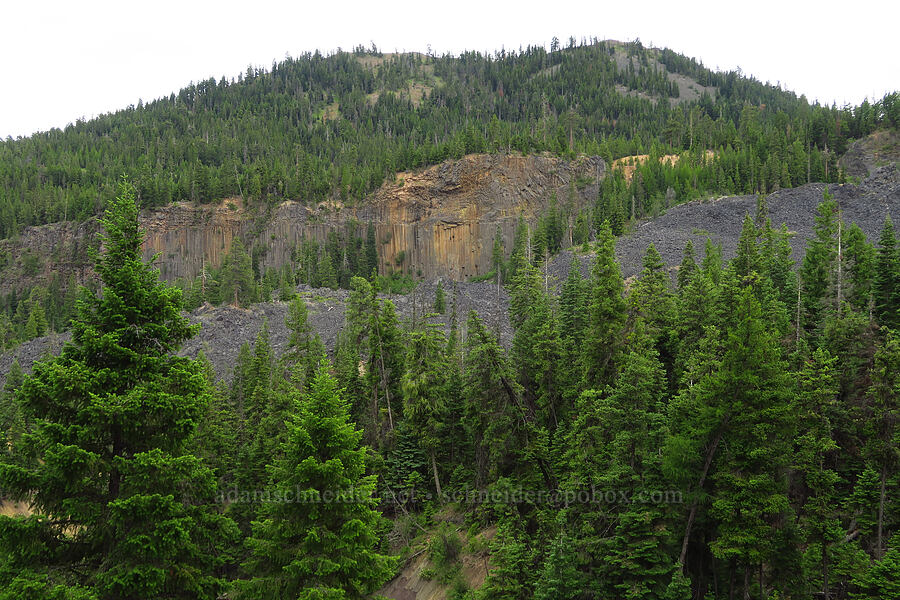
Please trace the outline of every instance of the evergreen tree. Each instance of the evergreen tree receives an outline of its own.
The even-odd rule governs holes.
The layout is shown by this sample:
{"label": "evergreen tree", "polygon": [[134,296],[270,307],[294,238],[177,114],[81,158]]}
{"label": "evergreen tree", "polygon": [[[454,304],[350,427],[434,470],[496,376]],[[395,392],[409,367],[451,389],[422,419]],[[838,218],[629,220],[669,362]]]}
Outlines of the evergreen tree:
{"label": "evergreen tree", "polygon": [[660,255],[652,243],[648,247],[643,260],[643,270],[629,298],[629,302],[635,313],[643,318],[648,327],[648,332],[656,344],[658,349],[668,354],[667,348],[663,348],[668,339],[669,329],[672,323],[674,312],[674,303],[672,293],[670,289],[670,278]]}
{"label": "evergreen tree", "polygon": [[872,302],[873,280],[875,273],[875,249],[868,242],[864,233],[856,223],[852,223],[845,231],[844,249],[848,267],[848,288],[846,296],[852,307],[860,311],[868,313]]}
{"label": "evergreen tree", "polygon": [[796,464],[803,477],[808,494],[803,509],[804,517],[803,528],[809,547],[808,552],[818,554],[809,561],[819,567],[805,577],[812,588],[813,581],[818,583],[824,597],[830,597],[830,584],[834,584],[830,573],[831,565],[835,562],[833,546],[842,542],[845,535],[837,515],[838,498],[836,487],[840,480],[839,475],[829,466],[831,456],[838,447],[833,438],[832,421],[837,409],[838,383],[835,373],[835,360],[824,349],[816,349],[810,359],[804,363],[799,376],[798,409],[800,413],[798,420],[799,426],[795,450]]}
{"label": "evergreen tree", "polygon": [[436,287],[435,296],[434,309],[436,313],[440,314],[444,314],[446,311],[446,304],[445,293],[443,288],[442,281],[439,280]]}
{"label": "evergreen tree", "polygon": [[827,195],[817,209],[816,224],[814,228],[815,236],[808,242],[801,268],[803,315],[803,322],[806,329],[812,331],[821,324],[822,312],[836,273],[837,247],[837,203]]}
{"label": "evergreen tree", "polygon": [[289,331],[288,346],[282,358],[283,363],[297,387],[303,389],[307,383],[311,381],[318,364],[325,355],[325,349],[318,335],[313,330],[308,320],[308,311],[305,300],[299,296],[295,296],[288,307],[288,314],[285,319],[285,324]]}
{"label": "evergreen tree", "polygon": [[228,542],[234,525],[218,515],[214,505],[216,486],[212,473],[185,449],[208,403],[207,384],[200,362],[172,355],[196,330],[181,314],[181,291],[159,282],[158,273],[143,262],[133,186],[125,182],[103,218],[102,253],[94,254],[95,268],[103,284],[102,297],[83,290],[73,322],[73,337],[59,356],[37,363],[19,391],[22,405],[35,430],[16,451],[39,459],[25,466],[7,463],[0,466],[0,482],[12,497],[30,502],[35,514],[22,518],[0,517],[1,587],[12,597],[24,597],[24,589],[41,596],[115,598],[216,598],[223,584],[216,574],[223,557],[220,543]]}
{"label": "evergreen tree", "polygon": [[464,422],[472,437],[475,451],[475,486],[479,489],[486,487],[490,475],[496,477],[508,473],[525,438],[523,411],[518,402],[518,393],[512,369],[506,356],[496,339],[487,329],[473,310],[467,319],[467,329],[464,382],[464,397],[466,401]]}
{"label": "evergreen tree", "polygon": [[537,582],[534,596],[535,600],[575,600],[581,596],[585,587],[582,577],[576,566],[577,562],[576,551],[571,538],[564,534],[559,534],[552,542],[543,564],[540,577]]}
{"label": "evergreen tree", "polygon": [[626,315],[626,303],[624,297],[624,285],[618,264],[615,258],[614,238],[608,224],[603,224],[597,242],[597,253],[592,267],[589,281],[588,322],[586,329],[582,359],[583,379],[587,386],[599,389],[612,382],[617,368],[617,359],[621,347]]}
{"label": "evergreen tree", "polygon": [[677,281],[679,290],[683,290],[687,286],[691,279],[697,268],[695,261],[693,242],[689,239],[684,248],[682,261],[678,272]]}
{"label": "evergreen tree", "polygon": [[16,396],[16,392],[24,380],[24,374],[17,359],[14,359],[6,375],[5,383],[0,393],[0,456],[7,454],[18,441],[25,429],[25,424],[20,403]]}
{"label": "evergreen tree", "polygon": [[873,291],[876,316],[880,324],[896,329],[900,328],[900,253],[897,248],[892,219],[887,215],[879,240],[876,261]]}
{"label": "evergreen tree", "polygon": [[369,222],[366,229],[365,254],[365,269],[364,276],[369,277],[373,275],[377,275],[378,269],[378,255],[376,241],[376,230],[374,224]]}
{"label": "evergreen tree", "polygon": [[240,239],[235,237],[232,241],[230,250],[222,266],[221,285],[221,294],[223,302],[229,302],[241,306],[247,306],[256,300],[256,292],[251,258]]}
{"label": "evergreen tree", "polygon": [[442,492],[437,462],[437,455],[442,446],[442,434],[448,418],[446,400],[448,365],[444,354],[446,339],[436,326],[428,325],[424,330],[414,331],[409,336],[409,359],[402,383],[405,422],[416,432],[419,445],[427,454],[430,460],[435,489],[440,498]]}
{"label": "evergreen tree", "polygon": [[872,385],[869,391],[870,401],[865,422],[866,452],[869,459],[878,470],[880,484],[874,553],[877,560],[881,558],[887,546],[888,498],[896,496],[896,483],[891,483],[900,466],[900,428],[898,424],[900,420],[900,336],[892,330],[882,329],[885,336],[883,343],[878,345],[874,358],[874,364],[870,374]]}
{"label": "evergreen tree", "polygon": [[239,598],[363,599],[384,582],[390,573],[392,560],[376,552],[379,514],[376,509],[378,500],[373,495],[376,485],[375,476],[366,475],[366,448],[360,446],[362,434],[349,419],[348,406],[329,371],[329,363],[322,361],[308,393],[299,402],[299,413],[290,426],[289,435],[273,468],[268,500],[262,505],[260,519],[253,523],[253,534],[249,542],[251,554],[244,566],[251,578],[238,583]]}
{"label": "evergreen tree", "polygon": [[738,297],[740,316],[735,327],[728,335],[721,371],[716,374],[717,402],[727,403],[720,409],[723,420],[718,427],[726,427],[722,454],[712,478],[717,488],[712,500],[710,514],[717,522],[717,536],[709,547],[715,557],[727,562],[744,575],[744,591],[746,596],[749,576],[763,564],[791,559],[785,553],[784,520],[790,510],[783,471],[791,459],[790,441],[796,424],[788,371],[780,355],[781,350],[771,331],[766,330],[761,308],[750,285]]}
{"label": "evergreen tree", "polygon": [[749,276],[751,272],[759,271],[759,260],[757,244],[757,228],[748,212],[744,219],[740,236],[736,252],[736,257],[733,264],[737,275],[739,279],[743,279]]}

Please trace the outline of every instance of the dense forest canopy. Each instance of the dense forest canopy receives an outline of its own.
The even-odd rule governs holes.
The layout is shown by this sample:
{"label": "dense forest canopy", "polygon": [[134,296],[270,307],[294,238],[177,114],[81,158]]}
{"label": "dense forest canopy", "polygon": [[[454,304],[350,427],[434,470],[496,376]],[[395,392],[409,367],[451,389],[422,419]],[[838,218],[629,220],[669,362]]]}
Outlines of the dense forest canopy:
{"label": "dense forest canopy", "polygon": [[394,173],[474,152],[537,152],[598,154],[609,160],[636,154],[688,153],[680,168],[703,170],[690,187],[674,175],[667,184],[684,198],[701,191],[761,192],[811,181],[838,181],[836,161],[851,139],[866,135],[883,122],[896,125],[900,119],[896,94],[857,107],[811,106],[805,98],[736,72],[718,73],[672,51],[645,48],[639,41],[622,44],[594,40],[577,44],[573,38],[565,48],[555,40],[549,52],[543,46],[486,54],[467,52],[460,55],[383,54],[375,48],[330,54],[309,53],[272,64],[271,69],[249,68],[234,81],[208,79],[165,97],[66,127],[0,143],[0,238],[8,237],[23,226],[86,218],[99,212],[114,195],[117,179],[124,173],[135,183],[140,206],[147,207],[183,200],[206,202],[237,195],[261,203],[289,198],[313,203],[328,197],[357,202]]}
{"label": "dense forest canopy", "polygon": [[[479,314],[458,315],[454,289],[435,296],[435,311],[451,311],[449,331],[425,317],[402,324],[392,303],[363,277],[351,278],[345,324],[331,359],[309,321],[305,299],[290,295],[288,347],[277,353],[264,326],[253,345],[242,346],[229,384],[213,382],[209,364],[169,354],[196,330],[183,318],[181,291],[162,284],[141,258],[134,191],[127,186],[106,214],[104,251],[95,258],[104,293],[82,290],[73,322],[74,336],[60,356],[39,362],[27,378],[15,364],[0,395],[0,483],[6,500],[27,501],[39,514],[0,518],[0,599],[31,597],[97,599],[150,598],[364,598],[417,557],[425,556],[421,576],[447,588],[447,597],[461,600],[813,598],[879,600],[896,597],[900,574],[897,538],[900,521],[900,253],[890,217],[874,246],[856,226],[843,223],[837,203],[825,193],[802,264],[795,271],[786,227],[774,227],[761,200],[755,218],[746,214],[735,259],[726,263],[711,240],[700,253],[687,244],[675,286],[654,246],[647,247],[640,276],[626,286],[615,258],[612,227],[601,223],[587,279],[574,267],[558,292],[546,286],[538,258],[519,246],[496,266],[509,276],[512,345],[506,350]],[[472,590],[463,559],[491,564],[484,585]],[[224,277],[236,295],[244,293],[240,278]]]}

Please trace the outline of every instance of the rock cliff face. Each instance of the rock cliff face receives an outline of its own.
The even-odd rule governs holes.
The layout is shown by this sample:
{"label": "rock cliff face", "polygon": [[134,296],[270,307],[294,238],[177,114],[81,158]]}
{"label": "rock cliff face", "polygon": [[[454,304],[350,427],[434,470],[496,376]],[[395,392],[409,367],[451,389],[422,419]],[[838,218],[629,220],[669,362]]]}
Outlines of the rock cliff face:
{"label": "rock cliff face", "polygon": [[[159,255],[160,272],[166,280],[195,277],[204,265],[214,268],[220,266],[235,236],[239,236],[248,248],[258,246],[264,266],[279,266],[290,260],[291,252],[304,237],[324,241],[330,231],[350,229],[364,237],[367,222],[374,223],[382,268],[400,269],[429,279],[444,277],[460,280],[488,272],[493,239],[499,226],[508,249],[511,245],[519,215],[532,222],[545,210],[554,194],[562,206],[571,200],[578,208],[596,199],[598,181],[606,173],[606,165],[599,157],[583,157],[571,162],[548,156],[471,155],[415,172],[401,173],[354,207],[325,202],[313,207],[289,200],[261,215],[244,207],[239,199],[227,199],[217,205],[176,204],[145,212],[140,216],[146,233],[145,256]],[[80,282],[88,275],[86,247],[94,242],[98,226],[94,220],[81,225],[57,224],[25,229],[17,239],[0,241],[0,256],[7,256],[6,269],[1,261],[0,291],[48,279],[54,271],[67,277],[72,272]]]}

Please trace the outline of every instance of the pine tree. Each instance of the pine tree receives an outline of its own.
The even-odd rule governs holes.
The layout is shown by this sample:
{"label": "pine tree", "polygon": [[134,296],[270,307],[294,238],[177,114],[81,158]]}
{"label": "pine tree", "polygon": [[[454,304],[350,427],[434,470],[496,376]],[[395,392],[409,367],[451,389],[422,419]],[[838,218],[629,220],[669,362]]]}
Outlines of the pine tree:
{"label": "pine tree", "polygon": [[409,358],[402,382],[405,421],[416,433],[421,449],[426,452],[430,460],[435,489],[440,499],[442,492],[437,462],[437,456],[442,447],[442,435],[448,419],[446,400],[447,375],[449,366],[443,353],[446,346],[446,339],[436,326],[428,325],[426,329],[412,332],[408,335]]}
{"label": "pine tree", "polygon": [[221,296],[223,302],[228,302],[241,306],[246,306],[255,301],[256,297],[256,292],[251,258],[240,239],[236,237],[232,240],[231,248],[223,263],[222,270]]}
{"label": "pine tree", "polygon": [[892,219],[887,215],[879,240],[875,269],[874,286],[874,297],[875,311],[879,324],[896,329],[900,328],[900,252],[898,252]]}
{"label": "pine tree", "polygon": [[818,205],[815,228],[815,236],[809,241],[800,271],[802,280],[803,322],[807,331],[812,331],[821,324],[822,314],[830,288],[835,279],[837,254],[837,203],[826,195],[825,200]]}
{"label": "pine tree", "polygon": [[586,329],[582,359],[583,379],[587,386],[599,389],[612,382],[617,368],[616,363],[622,341],[622,335],[626,317],[626,302],[624,298],[624,285],[615,255],[614,238],[607,223],[601,229],[597,243],[597,252],[591,271],[589,282],[588,324]]}
{"label": "pine tree", "polygon": [[779,541],[784,539],[783,520],[790,510],[783,470],[791,461],[790,441],[796,424],[788,371],[780,355],[781,350],[771,331],[767,330],[760,305],[751,286],[747,286],[738,296],[739,317],[733,330],[729,333],[720,372],[715,375],[717,391],[712,400],[726,404],[719,409],[723,420],[718,426],[724,430],[722,451],[712,478],[716,486],[709,513],[717,521],[717,537],[709,546],[715,557],[743,570],[746,595],[749,574],[777,557],[782,561],[790,559]]}
{"label": "pine tree", "polygon": [[390,573],[392,560],[377,552],[379,515],[375,496],[376,478],[366,474],[366,448],[360,446],[362,434],[349,419],[348,407],[328,370],[328,362],[322,361],[309,391],[299,402],[299,413],[290,426],[289,435],[273,468],[267,503],[263,503],[259,520],[253,522],[253,534],[249,542],[251,554],[243,567],[252,578],[238,583],[240,598],[363,599],[384,582]]}
{"label": "pine tree", "polygon": [[3,387],[0,391],[0,455],[6,454],[19,440],[25,429],[25,424],[21,406],[16,394],[24,379],[24,375],[18,360],[14,359],[7,373]]}
{"label": "pine tree", "polygon": [[683,290],[688,284],[697,269],[693,244],[689,238],[684,248],[682,261],[678,272],[677,281],[679,290]]}
{"label": "pine tree", "polygon": [[230,541],[234,525],[218,515],[214,505],[216,488],[213,474],[185,449],[208,403],[207,383],[201,362],[172,355],[197,330],[181,314],[181,291],[159,282],[158,272],[143,262],[133,186],[125,182],[103,218],[102,252],[94,254],[95,268],[104,286],[99,296],[84,290],[79,299],[71,340],[59,356],[36,364],[19,391],[26,417],[32,420],[33,431],[16,451],[40,459],[25,466],[0,464],[0,482],[11,496],[29,502],[36,514],[23,518],[0,517],[1,587],[13,595],[29,586],[32,594],[104,598],[215,598],[223,585],[215,573],[223,558],[220,543]]}
{"label": "pine tree", "polygon": [[376,241],[376,230],[374,224],[369,222],[366,229],[365,256],[365,277],[369,277],[373,275],[377,275],[378,269],[378,257]]}
{"label": "pine tree", "polygon": [[434,309],[436,313],[440,314],[444,314],[446,311],[446,304],[445,293],[443,288],[442,281],[439,280],[436,287],[435,296]]}

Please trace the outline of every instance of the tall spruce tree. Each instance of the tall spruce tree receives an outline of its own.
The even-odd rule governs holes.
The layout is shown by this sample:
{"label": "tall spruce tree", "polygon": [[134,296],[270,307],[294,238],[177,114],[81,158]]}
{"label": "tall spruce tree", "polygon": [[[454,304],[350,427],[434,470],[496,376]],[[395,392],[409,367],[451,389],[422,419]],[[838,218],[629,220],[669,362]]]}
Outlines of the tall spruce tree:
{"label": "tall spruce tree", "polygon": [[895,329],[900,328],[900,251],[898,251],[894,227],[889,215],[885,220],[879,240],[875,267],[874,288],[874,297],[875,311],[879,324]]}
{"label": "tall spruce tree", "polygon": [[93,257],[103,288],[98,296],[84,289],[79,300],[71,339],[59,356],[37,363],[20,390],[22,406],[34,429],[15,450],[38,459],[25,465],[0,464],[0,482],[10,496],[30,503],[35,514],[22,518],[0,517],[0,598],[42,597],[119,599],[158,598],[216,598],[223,585],[216,573],[222,562],[221,544],[235,531],[232,523],[218,514],[215,505],[216,484],[213,474],[185,449],[207,406],[208,386],[202,363],[173,354],[197,330],[181,315],[181,292],[160,282],[158,272],[142,261],[141,241],[133,187],[124,181],[119,196],[110,204],[103,219],[102,250]]}
{"label": "tall spruce tree", "polygon": [[223,302],[231,303],[245,307],[256,300],[256,288],[251,258],[240,238],[236,237],[232,241],[231,248],[223,263],[220,290]]}
{"label": "tall spruce tree", "polygon": [[293,598],[305,600],[360,599],[368,597],[389,576],[392,560],[377,552],[379,515],[375,496],[376,477],[366,474],[366,448],[360,446],[362,434],[349,419],[349,408],[329,371],[328,361],[323,361],[317,371],[309,392],[299,400],[299,413],[292,423],[280,457],[271,468],[270,494],[261,507],[260,519],[253,523],[253,534],[249,542],[251,554],[244,566],[251,577],[237,585],[240,598]]}
{"label": "tall spruce tree", "polygon": [[615,257],[615,239],[607,222],[600,229],[597,244],[597,253],[590,273],[588,293],[588,321],[585,333],[582,359],[583,379],[587,386],[600,389],[614,380],[617,367],[616,361],[621,353],[627,306],[624,296],[624,285],[619,266]]}

